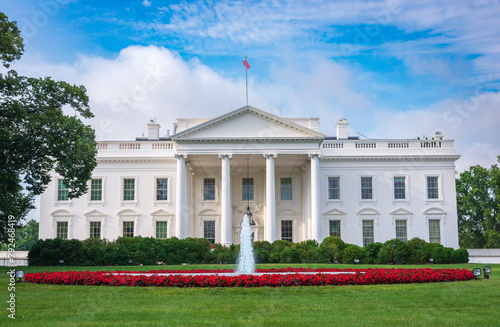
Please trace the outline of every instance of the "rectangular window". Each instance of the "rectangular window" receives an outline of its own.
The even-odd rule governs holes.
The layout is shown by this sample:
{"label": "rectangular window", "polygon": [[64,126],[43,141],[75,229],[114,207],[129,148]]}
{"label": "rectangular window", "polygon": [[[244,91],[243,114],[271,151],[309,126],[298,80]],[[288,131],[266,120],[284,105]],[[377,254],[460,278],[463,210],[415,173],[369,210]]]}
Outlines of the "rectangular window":
{"label": "rectangular window", "polygon": [[166,239],[167,237],[167,221],[157,221],[156,224],[156,238],[161,239]]}
{"label": "rectangular window", "polygon": [[406,189],[405,181],[405,177],[394,177],[394,199],[405,199],[406,197],[405,191]]}
{"label": "rectangular window", "polygon": [[156,200],[159,201],[164,201],[168,200],[168,179],[166,178],[157,178],[156,181]]}
{"label": "rectangular window", "polygon": [[215,179],[213,178],[205,178],[204,181],[204,201],[211,201],[215,200]]}
{"label": "rectangular window", "polygon": [[93,237],[100,238],[101,236],[101,222],[90,222],[90,235],[91,239]]}
{"label": "rectangular window", "polygon": [[204,238],[208,239],[212,244],[215,244],[215,221],[204,221]]}
{"label": "rectangular window", "polygon": [[91,182],[91,201],[102,201],[102,179],[92,179]]}
{"label": "rectangular window", "polygon": [[57,222],[57,226],[56,237],[62,239],[68,239],[68,222]]}
{"label": "rectangular window", "polygon": [[373,198],[372,177],[361,177],[361,198],[364,199],[373,199]]}
{"label": "rectangular window", "polygon": [[331,200],[339,200],[340,198],[340,184],[339,182],[340,178],[338,177],[328,177],[328,199]]}
{"label": "rectangular window", "polygon": [[429,220],[429,242],[432,243],[441,243],[440,234],[440,220]]}
{"label": "rectangular window", "polygon": [[132,221],[127,221],[123,222],[123,237],[134,237],[134,222]]}
{"label": "rectangular window", "polygon": [[126,201],[131,201],[135,200],[135,179],[124,179],[123,182],[123,200]]}
{"label": "rectangular window", "polygon": [[292,220],[284,220],[282,221],[281,222],[281,238],[282,240],[286,240],[291,242],[294,240],[293,239]]}
{"label": "rectangular window", "polygon": [[65,201],[69,200],[69,190],[67,184],[64,179],[59,179],[58,182],[58,201]]}
{"label": "rectangular window", "polygon": [[373,220],[363,220],[362,229],[363,227],[363,246],[366,246],[374,242],[374,227]]}
{"label": "rectangular window", "polygon": [[330,220],[329,223],[330,236],[341,237],[340,220]]}
{"label": "rectangular window", "polygon": [[439,199],[438,177],[432,177],[427,177],[427,195],[428,199]]}
{"label": "rectangular window", "polygon": [[292,178],[281,178],[280,191],[280,199],[283,200],[292,200]]}
{"label": "rectangular window", "polygon": [[404,242],[408,241],[407,240],[407,221],[405,220],[396,220],[396,238]]}
{"label": "rectangular window", "polygon": [[254,183],[253,178],[243,178],[242,185],[242,200],[253,200],[254,198]]}

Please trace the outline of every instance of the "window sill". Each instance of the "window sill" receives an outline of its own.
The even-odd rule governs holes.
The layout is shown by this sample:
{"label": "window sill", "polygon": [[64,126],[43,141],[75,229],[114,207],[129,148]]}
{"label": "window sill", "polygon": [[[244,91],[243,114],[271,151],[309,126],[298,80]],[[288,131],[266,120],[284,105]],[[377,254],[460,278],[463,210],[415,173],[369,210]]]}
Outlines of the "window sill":
{"label": "window sill", "polygon": [[204,200],[201,202],[202,206],[207,205],[219,205],[220,203],[220,201],[218,200]]}
{"label": "window sill", "polygon": [[137,206],[137,201],[122,201],[124,200],[120,201],[120,204],[123,205],[133,205]]}
{"label": "window sill", "polygon": [[377,201],[372,199],[361,199],[363,200],[359,200],[359,204],[362,205],[364,203],[371,203],[375,205],[376,205]]}
{"label": "window sill", "polygon": [[102,201],[87,201],[87,205],[104,205],[104,201],[100,200]]}
{"label": "window sill", "polygon": [[397,203],[405,203],[409,205],[410,205],[411,201],[406,199],[393,199],[392,202],[393,205]]}
{"label": "window sill", "polygon": [[438,203],[443,204],[444,201],[441,199],[426,199],[425,202],[426,200],[426,204],[433,203]]}
{"label": "window sill", "polygon": [[338,200],[332,199],[328,199],[330,200],[326,200],[326,204],[328,205],[329,204],[338,204],[343,205],[344,201],[339,199]]}
{"label": "window sill", "polygon": [[154,200],[153,203],[153,205],[171,205],[171,201],[169,200]]}

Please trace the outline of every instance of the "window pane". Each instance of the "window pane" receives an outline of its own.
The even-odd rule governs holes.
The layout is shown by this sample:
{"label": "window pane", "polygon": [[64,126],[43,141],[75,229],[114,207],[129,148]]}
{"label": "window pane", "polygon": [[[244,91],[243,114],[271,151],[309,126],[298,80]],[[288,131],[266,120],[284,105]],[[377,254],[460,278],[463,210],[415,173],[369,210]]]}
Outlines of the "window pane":
{"label": "window pane", "polygon": [[281,187],[280,192],[281,196],[281,200],[292,200],[292,178],[281,178]]}
{"label": "window pane", "polygon": [[330,220],[329,222],[330,232],[330,236],[341,237],[340,225],[340,221],[338,220]]}
{"label": "window pane", "polygon": [[253,200],[254,198],[254,193],[253,195],[254,189],[254,187],[253,178],[243,178],[242,185],[242,199],[245,200]]}
{"label": "window pane", "polygon": [[207,201],[215,200],[215,179],[211,178],[205,178],[204,181],[204,200]]}
{"label": "window pane", "polygon": [[91,182],[91,201],[102,201],[102,179],[92,179]]}
{"label": "window pane", "polygon": [[407,221],[405,220],[396,220],[396,238],[402,241],[407,241]]}
{"label": "window pane", "polygon": [[57,222],[57,227],[56,236],[57,238],[66,239],[68,238],[68,222]]}
{"label": "window pane", "polygon": [[397,199],[404,199],[406,198],[405,189],[405,177],[394,177],[394,198]]}
{"label": "window pane", "polygon": [[123,200],[126,201],[131,201],[135,200],[135,179],[124,179],[124,189]]}
{"label": "window pane", "polygon": [[441,243],[440,240],[440,220],[429,220],[429,242]]}
{"label": "window pane", "polygon": [[372,177],[361,177],[361,191],[362,199],[372,199]]}
{"label": "window pane", "polygon": [[166,239],[167,237],[167,222],[165,221],[157,221],[156,224],[156,238],[161,239]]}
{"label": "window pane", "polygon": [[204,238],[208,239],[212,244],[215,244],[215,221],[204,221]]}
{"label": "window pane", "polygon": [[101,236],[101,222],[90,222],[90,236],[91,238],[94,237],[100,238]]}
{"label": "window pane", "polygon": [[363,246],[367,246],[369,244],[374,242],[374,233],[373,220],[363,220],[363,227],[362,225],[363,231]]}
{"label": "window pane", "polygon": [[156,200],[161,201],[168,200],[168,179],[164,178],[159,178],[155,181],[157,181],[156,192]]}
{"label": "window pane", "polygon": [[427,177],[427,189],[428,199],[438,199],[439,197],[438,178],[439,177]]}
{"label": "window pane", "polygon": [[123,222],[123,236],[126,237],[134,237],[134,222],[130,222],[130,221],[128,222]]}
{"label": "window pane", "polygon": [[328,180],[328,198],[331,200],[339,200],[340,198],[340,188],[339,177],[329,177]]}
{"label": "window pane", "polygon": [[69,190],[66,183],[63,179],[59,179],[58,182],[58,201],[64,201],[69,200]]}
{"label": "window pane", "polygon": [[283,220],[285,221],[281,221],[281,238],[282,240],[286,240],[292,242],[293,240],[292,221],[290,220]]}

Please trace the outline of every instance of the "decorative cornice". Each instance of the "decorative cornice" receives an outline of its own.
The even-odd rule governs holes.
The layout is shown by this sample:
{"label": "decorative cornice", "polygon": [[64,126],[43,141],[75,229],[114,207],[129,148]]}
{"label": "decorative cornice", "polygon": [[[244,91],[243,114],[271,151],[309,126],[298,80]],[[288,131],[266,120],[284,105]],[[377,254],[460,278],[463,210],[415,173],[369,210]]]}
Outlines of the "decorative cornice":
{"label": "decorative cornice", "polygon": [[397,156],[384,155],[376,156],[323,156],[321,159],[324,161],[388,161],[386,160],[392,161],[415,160],[440,160],[447,161],[451,160],[455,161],[460,158],[460,155],[433,155],[405,156],[401,155]]}
{"label": "decorative cornice", "polygon": [[255,137],[241,138],[243,137],[235,138],[228,137],[210,138],[203,138],[181,139],[176,139],[175,142],[179,144],[186,143],[197,143],[201,142],[222,143],[252,142],[264,143],[277,142],[295,142],[293,143],[315,142],[320,143],[324,141],[324,137],[278,137]]}
{"label": "decorative cornice", "polygon": [[110,162],[173,162],[177,161],[173,158],[175,157],[164,158],[166,157],[160,158],[159,158],[137,157],[111,157],[107,158],[98,158],[95,160],[99,163]]}

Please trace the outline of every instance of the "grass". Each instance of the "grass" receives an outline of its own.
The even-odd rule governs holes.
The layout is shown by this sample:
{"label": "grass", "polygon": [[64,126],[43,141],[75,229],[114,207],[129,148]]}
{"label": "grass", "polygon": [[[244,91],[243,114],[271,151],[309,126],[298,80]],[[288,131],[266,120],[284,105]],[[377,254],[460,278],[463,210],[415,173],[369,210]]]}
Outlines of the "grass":
{"label": "grass", "polygon": [[[462,282],[394,285],[300,287],[274,288],[186,288],[75,286],[16,284],[16,325],[27,326],[245,326],[317,326],[321,325],[370,326],[406,325],[411,326],[469,326],[473,325],[494,326],[500,325],[498,309],[500,305],[500,264],[492,265],[491,278]],[[146,267],[24,267],[26,272],[60,271],[65,270],[141,270],[159,269],[158,265]],[[0,271],[0,326],[13,322],[7,317],[8,283],[8,268],[1,266]],[[164,266],[159,268],[172,269],[218,269],[235,267],[230,265],[193,265],[189,266]],[[259,265],[259,268],[282,267],[335,267],[342,268],[353,267],[346,265],[276,265]],[[432,268],[466,268],[483,267],[476,264],[459,264],[455,265],[433,265]],[[360,268],[373,266],[355,266]]]}

